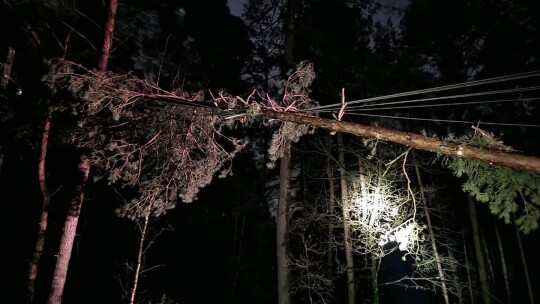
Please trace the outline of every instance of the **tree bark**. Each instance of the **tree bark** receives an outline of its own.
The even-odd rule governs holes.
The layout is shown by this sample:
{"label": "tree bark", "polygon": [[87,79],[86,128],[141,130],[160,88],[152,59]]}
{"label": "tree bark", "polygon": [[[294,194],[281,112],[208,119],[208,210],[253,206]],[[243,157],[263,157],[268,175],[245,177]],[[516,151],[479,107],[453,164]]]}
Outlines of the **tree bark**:
{"label": "tree bark", "polygon": [[475,304],[475,299],[473,291],[473,284],[469,265],[470,263],[468,252],[467,241],[465,237],[464,231],[463,228],[461,232],[463,244],[464,254],[465,263],[468,282],[468,287],[470,296],[471,304]]}
{"label": "tree bark", "polygon": [[[60,246],[53,277],[51,288],[47,302],[49,304],[60,304],[67,275],[72,248],[76,234],[76,229],[80,214],[80,210],[84,199],[84,191],[90,168],[90,158],[85,154],[81,154],[78,169],[75,192],[72,198],[64,226],[60,242]],[[104,73],[108,66],[108,62],[112,45],[116,11],[117,7],[117,0],[110,0],[109,5],[108,16],[106,22],[102,51],[99,58],[98,65],[99,71]]]}
{"label": "tree bark", "polygon": [[[528,290],[529,300],[530,300],[530,304],[535,304],[532,288],[527,262],[523,248],[521,237],[520,233],[517,227],[518,226],[515,226],[515,230],[516,236],[518,242],[518,246],[520,253],[521,261],[522,261],[524,273]],[[515,221],[515,214],[514,216],[514,223]]]}
{"label": "tree bark", "polygon": [[495,285],[495,278],[494,274],[493,265],[489,248],[484,234],[482,232],[480,235],[485,258],[486,258],[487,265],[486,269],[488,276],[488,281],[493,285]]}
{"label": "tree bark", "polygon": [[290,298],[289,285],[288,278],[289,275],[287,249],[288,219],[288,202],[290,190],[290,178],[291,174],[290,169],[291,152],[290,145],[290,141],[285,140],[284,154],[280,161],[280,184],[276,220],[276,231],[277,253],[278,293],[278,304],[290,304]]}
{"label": "tree bark", "polygon": [[[277,263],[278,281],[278,304],[290,304],[289,274],[287,250],[288,236],[288,202],[290,194],[290,187],[291,171],[290,167],[291,159],[291,142],[285,138],[284,141],[284,152],[280,162],[280,185],[277,210],[276,221]],[[294,35],[295,5],[295,0],[289,0],[284,21],[285,25],[284,66],[284,71],[291,66],[293,61]]]}
{"label": "tree bark", "polygon": [[508,304],[512,304],[512,300],[510,287],[507,268],[506,261],[504,253],[504,250],[498,226],[498,222],[495,218],[494,221],[495,233],[499,250],[500,256],[503,275],[507,297],[507,302]]}
{"label": "tree bark", "polygon": [[113,41],[113,36],[115,24],[115,17],[118,3],[117,0],[110,0],[109,3],[108,16],[106,21],[104,37],[101,54],[98,63],[98,67],[100,72],[104,72],[107,70]]}
{"label": "tree bark", "polygon": [[417,163],[414,164],[420,190],[420,197],[422,201],[426,218],[428,229],[430,239],[433,250],[433,254],[434,254],[440,281],[441,283],[441,288],[443,292],[443,297],[446,304],[450,304],[448,292],[446,285],[445,274],[442,265],[439,253],[437,247],[430,216],[429,210],[427,205],[427,201],[425,196],[424,189],[419,169]]}
{"label": "tree bark", "polygon": [[346,176],[347,176],[344,157],[342,134],[339,132],[338,137],[339,161],[340,165],[340,174],[341,194],[343,218],[344,240],[346,260],[347,286],[348,304],[355,304],[355,293],[354,270],[354,263],[351,244],[349,223],[350,219],[349,212],[349,202],[347,185]]}
{"label": "tree bark", "polygon": [[375,304],[379,304],[379,300],[378,281],[378,275],[379,265],[380,259],[379,259],[372,254],[371,257],[371,269],[370,267],[371,273],[371,278],[372,284],[373,296],[372,303]]}
{"label": "tree bark", "polygon": [[471,224],[473,235],[474,244],[478,269],[478,272],[481,289],[481,293],[482,299],[484,304],[490,304],[491,300],[489,287],[489,283],[487,277],[487,273],[482,251],[481,244],[479,228],[478,219],[474,199],[470,196],[468,196],[468,203],[469,207]]}
{"label": "tree bark", "polygon": [[4,147],[0,146],[0,177],[1,175],[1,174],[3,166],[4,154],[3,148]]}
{"label": "tree bark", "polygon": [[296,113],[291,113],[277,112],[269,109],[264,111],[265,117],[323,128],[336,132],[342,132],[370,138],[375,138],[391,142],[406,145],[421,150],[429,151],[459,158],[478,160],[493,165],[528,171],[533,173],[540,174],[540,158],[513,153],[509,153],[472,147],[462,143],[445,141],[412,133],[393,130],[370,126],[310,116],[301,115]]}
{"label": "tree bark", "polygon": [[67,275],[73,245],[76,234],[76,230],[81,208],[84,198],[84,190],[89,173],[90,167],[90,160],[84,153],[80,158],[77,175],[77,185],[72,200],[71,200],[67,216],[65,221],[55,268],[51,288],[47,302],[49,304],[60,304],[62,297]]}
{"label": "tree bark", "polygon": [[28,286],[27,288],[29,303],[33,303],[33,298],[35,286],[35,281],[37,276],[39,263],[42,255],[45,241],[45,235],[47,228],[47,224],[50,200],[50,193],[46,184],[46,174],[45,167],[47,148],[52,118],[49,114],[45,120],[40,149],[40,155],[38,163],[38,176],[40,191],[42,195],[42,210],[40,218],[38,235],[32,259],[29,264],[29,271]]}
{"label": "tree bark", "polygon": [[139,279],[142,267],[142,259],[144,252],[144,244],[151,212],[151,204],[149,204],[144,216],[143,226],[141,230],[141,235],[139,241],[139,248],[137,258],[137,262],[134,274],[134,282],[130,292],[130,304],[135,304],[135,298],[137,291]]}
{"label": "tree bark", "polygon": [[[331,153],[331,139],[329,139],[329,149],[326,162],[326,170],[328,181],[328,186],[329,190],[328,193],[329,198],[328,205],[328,216],[332,219],[334,214],[335,198],[335,187],[334,182],[332,161],[330,153]],[[327,253],[327,261],[328,273],[332,273],[333,257],[333,233],[334,227],[332,221],[329,224],[328,238]]]}

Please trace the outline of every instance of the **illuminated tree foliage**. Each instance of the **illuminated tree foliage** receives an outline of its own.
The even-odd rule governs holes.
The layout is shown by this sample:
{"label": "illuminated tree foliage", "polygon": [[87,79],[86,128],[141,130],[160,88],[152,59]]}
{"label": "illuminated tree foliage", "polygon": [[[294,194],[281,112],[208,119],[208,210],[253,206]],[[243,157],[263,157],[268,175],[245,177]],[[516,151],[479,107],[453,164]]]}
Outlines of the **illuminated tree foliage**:
{"label": "illuminated tree foliage", "polygon": [[[99,170],[96,175],[96,179],[107,178],[109,183],[136,189],[138,194],[133,200],[118,210],[118,214],[134,218],[143,216],[145,208],[150,205],[153,215],[157,216],[174,207],[178,197],[184,202],[192,202],[201,188],[209,184],[216,173],[246,145],[246,140],[225,136],[225,120],[214,113],[203,100],[203,92],[190,94],[182,90],[167,91],[129,74],[118,75],[111,72],[103,73],[96,73],[69,62],[53,64],[48,82],[53,90],[66,90],[75,96],[75,101],[68,106],[57,106],[56,111],[68,110],[78,121],[69,141],[92,151],[92,162]],[[219,176],[225,177],[229,172],[225,168]]]}

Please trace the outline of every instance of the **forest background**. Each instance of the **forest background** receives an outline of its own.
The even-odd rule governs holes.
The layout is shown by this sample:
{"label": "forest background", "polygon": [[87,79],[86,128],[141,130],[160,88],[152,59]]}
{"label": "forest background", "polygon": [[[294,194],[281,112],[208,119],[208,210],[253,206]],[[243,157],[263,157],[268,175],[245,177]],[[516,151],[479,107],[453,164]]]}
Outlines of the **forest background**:
{"label": "forest background", "polygon": [[[368,139],[316,128],[304,129],[249,113],[258,107],[409,132],[496,151],[540,157],[538,94],[540,4],[535,1],[429,1],[247,0],[241,16],[232,15],[226,0],[118,2],[110,38],[111,1],[3,1],[0,5],[0,60],[4,74],[0,91],[0,193],[5,216],[1,229],[5,240],[1,289],[16,303],[42,303],[51,299],[51,284],[68,211],[79,184],[80,155],[88,155],[91,168],[81,196],[81,207],[61,303],[461,303],[533,303],[539,296],[537,286],[540,193],[539,173],[508,169],[416,150],[381,139]],[[380,220],[356,203],[363,197],[382,197],[381,193],[394,198],[396,214]],[[29,290],[29,265],[34,261],[45,196],[50,199],[35,285]],[[402,248],[397,240],[398,227],[417,229],[415,243]],[[459,83],[453,90],[437,90],[388,98],[377,97]],[[284,183],[283,159],[291,140],[289,186]],[[394,229],[387,233],[361,222],[372,219]],[[182,143],[184,159],[175,154],[177,141]],[[473,87],[466,84],[482,79],[493,79]],[[42,155],[44,134],[48,135],[46,155]],[[341,117],[342,99],[350,102]],[[16,52],[10,64],[9,47]],[[393,240],[379,245],[383,237]]]}

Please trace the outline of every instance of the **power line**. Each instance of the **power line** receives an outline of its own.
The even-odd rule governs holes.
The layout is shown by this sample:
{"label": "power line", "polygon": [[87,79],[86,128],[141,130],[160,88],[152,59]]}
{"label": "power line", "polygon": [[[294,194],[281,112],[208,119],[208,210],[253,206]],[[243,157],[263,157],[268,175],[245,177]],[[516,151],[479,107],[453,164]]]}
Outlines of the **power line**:
{"label": "power line", "polygon": [[507,123],[491,122],[471,121],[459,120],[437,119],[426,118],[412,117],[403,117],[387,115],[366,114],[364,113],[351,113],[348,115],[362,116],[375,117],[395,119],[413,120],[424,121],[442,122],[451,123],[465,123],[478,124],[476,123],[487,125],[509,126],[522,127],[540,127],[540,125],[530,124],[523,124]]}
{"label": "power line", "polygon": [[[493,100],[489,100],[469,102],[456,102],[452,103],[434,104],[399,106],[396,107],[392,106],[386,107],[387,104],[379,104],[383,107],[367,108],[361,109],[361,111],[389,110],[390,109],[400,109],[421,108],[451,106],[470,105],[479,104],[500,103],[516,101],[527,101],[540,100],[540,97],[535,97],[533,98],[526,98],[516,99],[518,98],[511,99]],[[348,112],[346,110],[346,115]]]}
{"label": "power line", "polygon": [[[392,102],[369,104],[359,105],[348,107],[345,110],[358,109],[379,106],[384,106],[398,104],[419,103],[419,102],[439,100],[453,99],[471,97],[512,93],[521,92],[533,91],[540,90],[540,86],[534,86],[532,87],[519,88],[502,90],[481,92],[455,95],[435,97],[417,99],[397,101]],[[314,112],[328,112],[333,109],[325,109],[321,111],[316,109]],[[307,111],[311,111],[314,109],[312,108],[305,110]]]}
{"label": "power line", "polygon": [[[349,101],[348,104],[356,104],[395,98],[422,94],[438,92],[461,88],[497,83],[502,82],[536,77],[540,76],[540,71],[532,71],[530,72],[522,73],[479,80],[437,87],[426,89],[412,91],[394,94]],[[340,108],[341,104],[339,102],[334,104],[320,106],[311,108],[311,110],[331,109],[332,108],[336,109]]]}

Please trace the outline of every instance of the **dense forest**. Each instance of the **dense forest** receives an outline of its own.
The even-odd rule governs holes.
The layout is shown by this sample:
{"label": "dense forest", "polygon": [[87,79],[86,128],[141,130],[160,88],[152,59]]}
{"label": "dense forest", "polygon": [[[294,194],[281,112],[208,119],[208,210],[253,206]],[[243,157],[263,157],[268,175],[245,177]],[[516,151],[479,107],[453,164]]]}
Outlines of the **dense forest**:
{"label": "dense forest", "polygon": [[9,303],[160,303],[164,304],[217,303],[464,303],[535,303],[540,300],[539,284],[540,200],[540,85],[540,2],[533,0],[398,0],[161,0],[131,1],[3,0],[0,6],[0,201],[4,207],[1,291]]}

